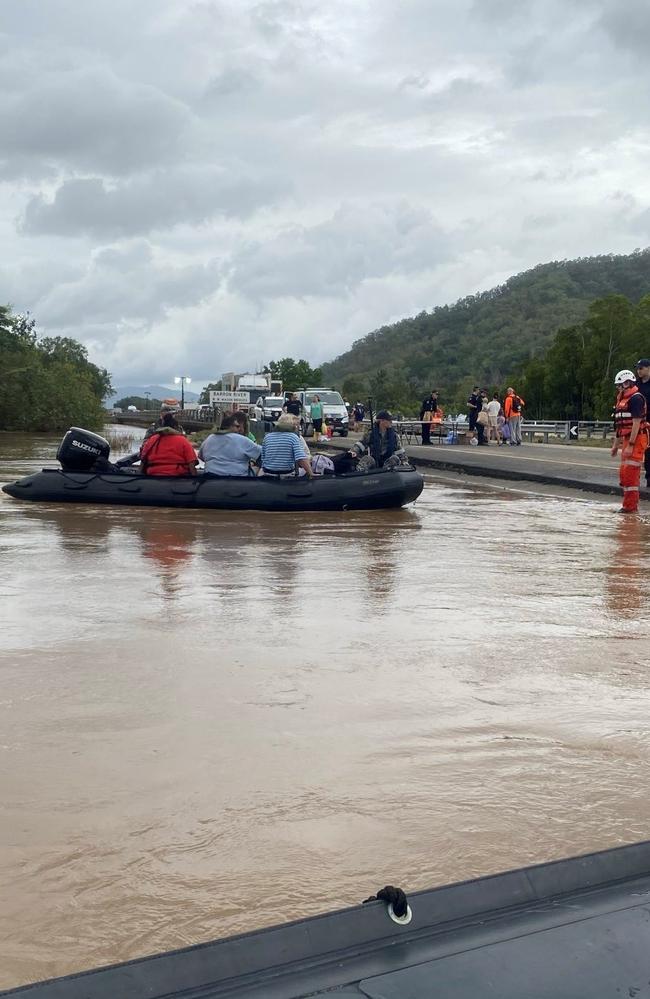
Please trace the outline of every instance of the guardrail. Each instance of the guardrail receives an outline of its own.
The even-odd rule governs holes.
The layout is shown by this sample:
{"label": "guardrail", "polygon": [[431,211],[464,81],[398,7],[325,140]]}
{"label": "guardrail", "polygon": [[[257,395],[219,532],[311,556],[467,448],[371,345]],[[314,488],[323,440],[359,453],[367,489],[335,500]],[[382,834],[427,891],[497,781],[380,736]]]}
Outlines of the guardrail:
{"label": "guardrail", "polygon": [[[532,442],[539,438],[546,444],[552,439],[566,443],[576,442],[582,439],[600,438],[606,440],[614,436],[614,426],[612,421],[583,421],[571,420],[549,421],[523,420],[521,427],[522,438]],[[469,435],[468,421],[455,419],[447,417],[440,423],[429,424],[431,440],[436,439],[440,442],[451,432],[458,439],[468,439]],[[415,420],[394,420],[393,425],[401,439],[407,444],[418,443],[422,438],[422,428],[425,421]],[[364,433],[370,426],[370,420],[363,420],[362,427]]]}

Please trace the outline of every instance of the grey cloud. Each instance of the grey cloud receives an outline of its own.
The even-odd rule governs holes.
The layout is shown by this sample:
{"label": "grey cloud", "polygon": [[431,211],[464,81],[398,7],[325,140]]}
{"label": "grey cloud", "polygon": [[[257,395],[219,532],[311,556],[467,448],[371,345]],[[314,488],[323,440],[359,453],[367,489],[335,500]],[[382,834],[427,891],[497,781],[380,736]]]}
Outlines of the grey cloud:
{"label": "grey cloud", "polygon": [[72,169],[99,169],[111,174],[120,174],[168,160],[182,148],[184,135],[191,125],[191,114],[182,103],[150,86],[125,82],[106,69],[88,69],[41,75],[22,92],[0,96],[0,127],[3,137],[3,152],[6,157],[30,157],[46,162],[53,162]]}
{"label": "grey cloud", "polygon": [[403,203],[396,205],[370,205],[363,207],[342,207],[329,221],[310,227],[291,227],[267,242],[253,244],[237,255],[231,263],[230,288],[251,297],[258,298],[349,295],[363,280],[395,274],[407,274],[436,265],[449,250],[449,239],[428,212]]}
{"label": "grey cloud", "polygon": [[[647,44],[644,0],[631,0],[618,13],[614,0],[411,0],[351,4],[348,0],[92,0],[4,0],[0,68],[0,231],[3,241],[2,281],[18,306],[32,309],[41,324],[97,344],[96,360],[115,366],[162,364],[168,351],[181,358],[198,343],[213,366],[228,352],[229,365],[301,350],[306,326],[313,332],[313,360],[337,352],[375,326],[496,282],[544,258],[631,249],[646,231],[645,96],[648,60],[629,56]],[[610,200],[617,189],[637,201]]]}
{"label": "grey cloud", "polygon": [[105,324],[144,320],[149,324],[165,316],[170,309],[196,305],[220,285],[220,269],[216,261],[178,266],[156,259],[151,245],[145,241],[139,240],[122,246],[105,248],[95,254],[87,266],[72,279],[60,282],[37,302],[34,311],[40,317],[46,317],[47,325],[55,327],[100,326]]}
{"label": "grey cloud", "polygon": [[641,56],[646,63],[650,46],[650,6],[646,0],[625,0],[624,3],[608,3],[600,20],[601,27],[617,46],[632,51]]}
{"label": "grey cloud", "polygon": [[246,218],[263,206],[274,202],[287,192],[284,181],[265,177],[261,171],[259,177],[238,176],[237,172],[205,167],[197,169],[186,168],[168,172],[160,171],[110,187],[99,177],[66,180],[56,191],[52,202],[39,195],[28,201],[21,223],[22,232],[30,235],[55,234],[66,236],[90,235],[101,238],[134,235],[169,228],[179,224],[198,225],[217,215]]}

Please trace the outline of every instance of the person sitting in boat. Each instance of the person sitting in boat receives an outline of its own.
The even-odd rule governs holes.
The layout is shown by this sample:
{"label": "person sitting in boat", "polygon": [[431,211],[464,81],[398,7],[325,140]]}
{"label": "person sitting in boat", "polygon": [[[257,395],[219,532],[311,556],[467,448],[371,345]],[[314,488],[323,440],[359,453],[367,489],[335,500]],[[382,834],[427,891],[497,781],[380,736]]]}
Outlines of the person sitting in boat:
{"label": "person sitting in boat", "polygon": [[166,413],[163,418],[163,425],[154,432],[144,443],[140,451],[141,467],[144,474],[154,476],[171,476],[196,475],[197,458],[194,449],[181,430],[174,425],[176,421],[171,413]]}
{"label": "person sitting in boat", "polygon": [[198,456],[205,463],[204,474],[219,476],[247,476],[251,473],[251,462],[257,462],[262,452],[262,447],[248,438],[242,413],[235,413],[224,416],[220,430],[209,435],[200,446]]}
{"label": "person sitting in boat", "polygon": [[[147,440],[161,428],[165,426],[171,427],[185,435],[185,432],[174,416],[175,410],[170,405],[161,404],[160,415],[157,421],[151,424],[144,436],[144,441]],[[165,418],[171,416],[171,421],[164,422]]]}
{"label": "person sitting in boat", "polygon": [[363,438],[350,449],[350,454],[361,459],[356,467],[360,470],[368,470],[376,467],[393,468],[406,461],[406,454],[392,425],[393,417],[389,411],[381,410],[377,415],[373,425]]}
{"label": "person sitting in boat", "polygon": [[260,474],[279,477],[294,476],[302,468],[309,479],[313,477],[309,456],[305,445],[301,438],[296,432],[295,417],[291,414],[285,413],[277,420],[274,430],[266,434],[262,443],[261,466]]}

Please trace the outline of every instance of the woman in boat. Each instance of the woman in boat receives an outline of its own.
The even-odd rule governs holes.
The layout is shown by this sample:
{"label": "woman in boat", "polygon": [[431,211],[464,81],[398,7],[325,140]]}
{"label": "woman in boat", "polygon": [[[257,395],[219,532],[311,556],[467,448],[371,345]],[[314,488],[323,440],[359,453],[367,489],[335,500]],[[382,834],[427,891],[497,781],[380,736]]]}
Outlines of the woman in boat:
{"label": "woman in boat", "polygon": [[144,474],[154,476],[171,476],[196,475],[197,457],[194,449],[180,429],[176,429],[176,421],[171,413],[166,413],[162,418],[162,425],[144,443],[140,453],[141,467]]}

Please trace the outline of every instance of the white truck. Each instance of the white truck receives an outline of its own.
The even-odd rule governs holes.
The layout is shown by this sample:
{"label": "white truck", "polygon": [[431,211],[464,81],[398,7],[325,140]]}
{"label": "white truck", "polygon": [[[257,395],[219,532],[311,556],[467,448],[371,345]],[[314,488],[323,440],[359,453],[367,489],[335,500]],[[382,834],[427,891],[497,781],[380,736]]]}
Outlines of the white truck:
{"label": "white truck", "polygon": [[349,415],[343,399],[338,391],[325,387],[307,387],[294,393],[299,399],[303,407],[301,421],[301,427],[304,433],[309,433],[314,429],[311,420],[311,403],[314,395],[319,396],[323,409],[324,424],[331,427],[333,432],[347,438],[349,430]]}

